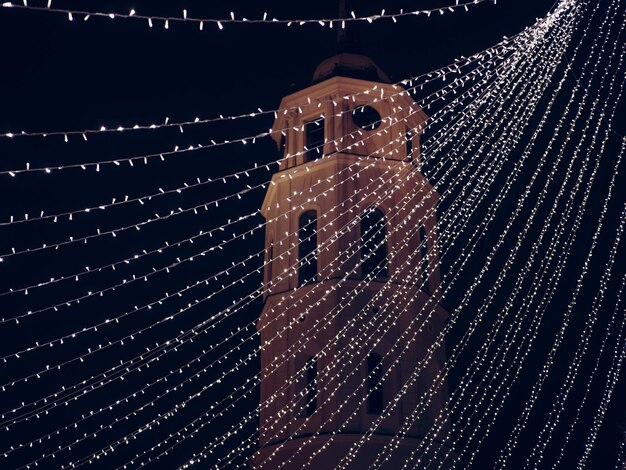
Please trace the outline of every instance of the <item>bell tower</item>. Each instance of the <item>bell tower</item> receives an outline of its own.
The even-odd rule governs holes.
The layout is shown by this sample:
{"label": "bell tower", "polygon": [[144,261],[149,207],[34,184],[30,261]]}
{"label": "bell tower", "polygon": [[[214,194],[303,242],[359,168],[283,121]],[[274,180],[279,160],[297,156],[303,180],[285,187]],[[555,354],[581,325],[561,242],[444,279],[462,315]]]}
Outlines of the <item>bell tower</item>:
{"label": "bell tower", "polygon": [[[257,326],[261,339],[261,402],[259,432],[260,448],[250,462],[255,469],[300,469],[308,462],[310,469],[334,468],[371,427],[374,431],[352,459],[349,468],[368,467],[396,434],[402,434],[395,451],[382,468],[397,469],[417,447],[447,401],[447,385],[439,374],[445,360],[445,347],[433,345],[449,314],[438,303],[440,277],[437,246],[436,208],[439,196],[420,171],[420,138],[427,116],[403,88],[392,84],[383,71],[368,57],[359,53],[353,35],[340,28],[338,54],[323,62],[316,68],[311,86],[283,98],[271,132],[282,157],[279,171],[273,176],[261,209],[267,222],[264,306]],[[444,454],[451,451],[435,437]]]}

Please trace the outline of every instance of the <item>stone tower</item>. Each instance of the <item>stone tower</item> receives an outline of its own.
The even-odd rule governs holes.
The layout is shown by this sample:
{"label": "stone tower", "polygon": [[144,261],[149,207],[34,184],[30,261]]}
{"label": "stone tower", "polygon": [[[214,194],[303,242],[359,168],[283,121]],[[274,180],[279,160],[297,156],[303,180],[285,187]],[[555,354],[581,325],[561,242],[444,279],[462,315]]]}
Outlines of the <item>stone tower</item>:
{"label": "stone tower", "polygon": [[[437,377],[445,359],[445,346],[432,347],[449,314],[438,304],[439,270],[435,210],[439,196],[420,172],[420,138],[427,116],[404,89],[393,84],[370,58],[354,52],[353,39],[341,32],[339,54],[318,65],[311,86],[282,99],[272,133],[281,153],[281,169],[273,176],[261,210],[267,222],[264,306],[257,327],[261,337],[261,376],[260,449],[252,458],[252,467],[298,469],[308,462],[312,469],[333,468],[374,424],[376,429],[352,459],[349,468],[366,468],[395,434],[404,433],[399,446],[382,468],[396,469],[419,444],[447,400],[446,378]],[[409,417],[417,407],[421,412],[415,421]],[[405,393],[396,398],[406,383]]]}

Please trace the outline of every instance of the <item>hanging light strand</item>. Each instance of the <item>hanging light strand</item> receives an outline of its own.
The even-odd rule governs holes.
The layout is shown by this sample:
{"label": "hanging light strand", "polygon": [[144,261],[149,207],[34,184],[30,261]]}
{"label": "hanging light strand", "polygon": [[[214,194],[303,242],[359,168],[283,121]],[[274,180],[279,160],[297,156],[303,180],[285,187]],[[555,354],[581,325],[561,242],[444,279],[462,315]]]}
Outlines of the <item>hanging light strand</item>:
{"label": "hanging light strand", "polygon": [[[163,215],[155,214],[155,218],[150,218],[138,223],[119,227],[113,229],[105,230],[97,229],[97,233],[81,237],[76,237],[70,236],[68,241],[49,244],[45,243],[40,246],[26,249],[18,250],[13,249],[9,252],[0,255],[0,261],[13,256],[45,250],[54,248],[54,249],[71,244],[82,242],[86,243],[91,240],[106,235],[111,235],[115,237],[122,232],[133,229],[139,230],[144,226],[153,222],[164,220],[183,214],[192,213],[197,214],[199,210],[208,210],[210,205],[218,206],[220,202],[236,197],[240,198],[242,193],[235,193],[212,201],[184,209],[170,210],[169,214]],[[264,182],[254,187],[249,187],[242,191],[248,193],[253,189],[260,187],[264,187]],[[332,141],[336,145],[340,144],[343,137]],[[434,93],[437,99],[442,99],[445,95]],[[358,134],[363,134],[357,130],[349,134],[351,135]],[[298,151],[296,155],[302,155],[305,151]],[[218,178],[217,181],[222,181],[225,183],[225,178]],[[329,155],[325,158],[329,158],[333,155]],[[411,115],[417,111],[413,110]],[[254,214],[258,213],[255,210]]]}
{"label": "hanging light strand", "polygon": [[[488,372],[487,371],[485,377],[496,377],[488,374],[490,373]],[[464,386],[460,388],[459,393],[463,393],[463,391],[465,387]],[[537,325],[539,322],[541,317],[536,315],[539,320],[537,320]],[[563,229],[561,225],[560,229],[560,233],[563,233]],[[495,392],[494,395],[489,398],[494,399],[496,395],[495,396]],[[510,304],[507,304],[507,309],[510,308]],[[499,404],[500,407],[503,402],[502,400]],[[444,419],[441,415],[438,419]],[[538,289],[535,287],[532,288],[536,291]],[[551,257],[554,253],[552,251],[550,255]],[[503,313],[504,316],[506,313],[506,309]],[[503,382],[498,382],[498,386],[499,385]],[[567,173],[571,173],[571,166],[569,172]],[[526,304],[527,308],[529,307],[529,304]],[[536,282],[532,285],[536,286]],[[489,379],[493,382],[493,378]],[[452,426],[456,426],[457,423],[456,423]],[[561,259],[563,259],[563,256],[561,256]],[[525,352],[528,349],[524,349]],[[472,433],[475,433],[474,429]],[[577,222],[579,223],[580,218]],[[579,179],[579,184],[580,182],[580,177]],[[431,432],[437,432],[435,431],[437,430],[433,431]],[[500,387],[496,387],[496,389],[498,388]],[[495,415],[494,418],[495,420]]]}
{"label": "hanging light strand", "polygon": [[[24,131],[8,132],[0,134],[0,138],[41,137],[61,136],[65,142],[70,142],[70,137],[75,136],[84,141],[91,134],[97,134],[116,133],[169,128],[184,128],[188,126],[207,124],[219,122],[253,118],[272,115],[277,118],[279,109],[264,110],[258,107],[256,110],[236,115],[222,115],[202,119],[198,117],[188,121],[171,121],[167,116],[162,124],[135,124],[131,126],[117,125],[102,126],[83,130],[41,131],[28,132]],[[422,79],[433,77],[424,84],[437,79],[449,73],[458,73],[460,69],[481,60],[490,60],[496,56],[500,56],[521,46],[519,45],[537,26],[531,25],[515,35],[503,38],[503,40],[491,47],[467,57],[456,58],[449,64],[427,73],[404,79],[394,83],[393,86],[411,85],[406,91],[414,94],[418,88],[411,83]],[[374,85],[366,90],[346,95],[346,98],[350,99],[375,92],[379,89],[380,85]],[[281,113],[286,113],[299,110],[297,105],[283,109]],[[321,101],[322,104],[330,102],[331,98]],[[251,140],[253,136],[249,136],[247,140]]]}
{"label": "hanging light strand", "polygon": [[[540,302],[543,307],[543,312],[538,306],[533,316],[530,327],[521,339],[521,345],[531,336],[529,346],[526,347],[520,346],[511,362],[517,364],[517,369],[513,378],[508,386],[504,396],[497,404],[496,408],[491,415],[491,421],[488,423],[487,428],[481,435],[480,439],[473,451],[470,457],[470,461],[473,460],[482,442],[489,434],[490,428],[510,391],[513,382],[517,377],[522,368],[523,361],[536,337],[543,313],[553,295],[558,281],[561,277],[562,272],[565,261],[570,253],[571,245],[575,236],[576,232],[572,230],[567,243],[567,248],[560,253],[555,274],[548,280],[554,284],[544,295]],[[495,402],[497,394],[506,383],[506,379],[512,370],[508,369],[505,371],[505,377],[498,381],[495,381],[499,371],[491,372],[497,354],[505,343],[502,344],[495,353],[487,371],[485,373],[482,380],[489,378],[490,383],[485,385],[493,390],[488,399],[488,411]],[[556,242],[557,238],[551,241],[550,253],[547,258],[542,259],[542,265],[546,262],[550,262],[555,253]],[[513,338],[520,332],[521,326],[520,320],[515,319],[518,326],[517,331],[513,332],[513,325],[509,329],[503,341],[506,341],[512,333],[514,334]],[[480,428],[480,421],[483,421],[488,416],[481,414],[479,418],[479,423],[471,431],[470,442],[474,437]],[[541,282],[541,277],[533,282],[531,294],[534,296],[539,290],[539,286]],[[467,388],[469,384],[464,377],[459,393],[463,393]],[[580,211],[575,224],[575,229],[579,229],[582,212]],[[525,310],[526,314],[530,314],[530,303],[527,300]],[[463,431],[470,423],[467,417],[466,424],[461,430],[461,435],[456,439],[460,439]],[[462,422],[461,417],[452,425],[456,428]],[[558,235],[559,239],[563,232],[563,227],[560,226]],[[504,355],[513,344],[509,342],[504,353]],[[508,303],[503,314],[505,316],[510,307]],[[471,415],[475,414],[478,410],[474,410]],[[476,392],[475,390],[471,396],[475,396]],[[484,399],[478,404],[484,404]],[[568,211],[571,209],[571,199],[570,204]],[[520,352],[523,354],[521,358],[519,356]],[[546,273],[541,276],[545,277]],[[498,323],[502,323],[499,319]],[[491,344],[491,340],[487,345]]]}
{"label": "hanging light strand", "polygon": [[[538,22],[534,25],[510,38],[505,38],[500,42],[486,50],[466,58],[457,59],[450,64],[430,72],[406,79],[384,87],[377,84],[363,91],[345,95],[341,99],[354,101],[356,97],[367,96],[377,93],[384,93],[386,88],[396,89],[398,93],[391,93],[389,97],[414,94],[426,84],[445,78],[448,73],[460,73],[461,68],[483,62],[488,64],[501,59],[511,52],[521,49],[526,41],[533,37],[542,24]],[[46,174],[61,170],[74,169],[94,169],[98,172],[106,166],[120,167],[122,163],[127,163],[132,166],[154,160],[161,161],[173,155],[189,153],[194,151],[229,145],[254,143],[258,140],[276,134],[280,134],[301,127],[295,126],[253,134],[238,138],[216,141],[212,139],[201,144],[191,145],[186,147],[178,145],[172,150],[128,157],[121,157],[93,162],[83,162],[64,165],[53,165],[38,167],[34,167],[27,163],[24,168],[16,168],[8,170],[1,170],[0,175],[9,175],[14,177],[21,174],[35,172]],[[287,109],[270,111],[276,118],[281,114],[286,114],[306,110],[301,106],[295,106]],[[255,165],[247,169],[227,175],[228,177],[241,176],[256,169],[262,168],[266,165]],[[327,100],[311,102],[308,106],[319,109],[323,104],[333,102],[331,98]],[[288,158],[277,159],[276,164]],[[423,78],[424,82],[412,85]],[[14,221],[23,221],[21,218]],[[354,110],[348,110],[344,112],[350,112]],[[215,181],[221,181],[220,177]]]}
{"label": "hanging light strand", "polygon": [[103,12],[57,8],[52,6],[42,7],[25,4],[18,4],[10,2],[2,2],[1,7],[58,14],[68,17],[69,22],[81,18],[85,21],[93,17],[108,18],[112,20],[121,19],[140,20],[147,23],[151,29],[157,22],[162,24],[164,29],[168,30],[171,23],[183,23],[196,24],[202,31],[205,24],[214,26],[221,30],[228,24],[279,24],[289,26],[315,25],[332,28],[334,27],[345,28],[347,22],[365,22],[370,23],[386,19],[395,22],[401,18],[418,15],[424,15],[428,17],[432,14],[441,15],[459,10],[468,11],[469,7],[484,2],[495,4],[497,0],[473,0],[464,2],[457,1],[450,5],[436,8],[411,10],[407,11],[401,10],[395,13],[387,13],[384,8],[380,13],[367,16],[356,16],[353,11],[350,17],[304,18],[280,19],[264,13],[262,18],[247,18],[231,12],[230,17],[219,18],[201,17],[193,17],[184,9],[181,16],[173,16],[145,15],[139,14],[132,8],[129,13],[109,12]]}

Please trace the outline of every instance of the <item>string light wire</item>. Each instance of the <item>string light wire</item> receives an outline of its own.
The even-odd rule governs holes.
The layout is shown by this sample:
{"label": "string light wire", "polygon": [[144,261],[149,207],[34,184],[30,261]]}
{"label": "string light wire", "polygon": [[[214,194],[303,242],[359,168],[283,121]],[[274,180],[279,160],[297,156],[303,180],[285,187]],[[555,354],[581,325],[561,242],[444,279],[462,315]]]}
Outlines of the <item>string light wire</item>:
{"label": "string light wire", "polygon": [[[578,463],[579,468],[583,468],[586,464],[603,420],[605,416],[614,391],[619,379],[622,366],[626,357],[626,341],[624,341],[623,336],[626,324],[626,310],[621,314],[624,318],[621,324],[617,335],[615,347],[612,356],[613,357],[608,374],[608,379],[606,383],[596,412],[594,415],[593,422],[587,438],[583,453]],[[593,377],[599,366],[600,360],[609,335],[608,333],[600,349],[593,373],[588,382],[583,400],[567,435],[559,457],[555,463],[553,468],[560,463],[564,450],[575,427],[578,422],[581,410],[588,395]],[[621,286],[616,304],[607,329],[610,333],[610,328],[615,322],[619,309],[626,281],[626,277]],[[622,150],[622,154],[625,151],[623,143]]]}
{"label": "string light wire", "polygon": [[[240,192],[233,195],[228,195],[210,202],[209,202],[184,209],[170,210],[169,214],[163,215],[155,214],[155,218],[150,218],[138,223],[119,227],[113,229],[105,230],[97,229],[97,233],[82,237],[70,237],[67,241],[50,244],[45,243],[38,247],[20,250],[11,249],[11,252],[7,252],[0,256],[0,262],[6,258],[26,253],[30,253],[52,248],[57,249],[63,246],[81,242],[86,243],[90,240],[96,238],[106,235],[112,235],[114,238],[119,233],[132,229],[140,230],[144,226],[150,223],[168,219],[172,217],[191,212],[197,214],[199,210],[203,209],[207,210],[210,205],[218,206],[219,202],[232,198],[235,196],[240,197]],[[341,143],[341,139],[335,139],[333,142],[337,145],[337,140]],[[246,193],[253,189],[251,187],[244,190]],[[357,130],[350,134],[352,135],[356,133],[362,134]],[[255,187],[263,187],[263,183]],[[306,151],[301,151],[297,154],[302,154]],[[218,181],[224,178],[217,178]],[[441,99],[441,96],[436,97]]]}
{"label": "string light wire", "polygon": [[[555,237],[552,241],[552,248],[550,248],[549,255],[548,259],[552,259],[551,258],[554,253],[554,247],[556,247],[556,240],[558,240],[558,237]],[[494,382],[495,377],[489,370],[485,372],[485,377],[490,377],[490,382]],[[501,318],[497,321],[500,323],[503,321],[503,317],[507,312],[511,305],[510,303],[507,303],[506,307]],[[564,225],[563,226],[563,219],[559,224],[559,234],[563,233]],[[533,321],[537,321],[537,325],[542,317],[536,313],[535,314]],[[577,227],[580,223],[580,218],[582,215],[582,210],[576,220],[575,227]],[[533,283],[534,294],[538,289],[538,284],[536,279]],[[580,118],[581,114],[580,109],[573,121],[574,123]],[[576,235],[574,231],[570,236],[570,242],[569,247],[572,241],[573,243],[573,236]],[[582,176],[582,174],[579,174],[577,185],[580,185]],[[464,384],[460,389],[459,393],[463,394],[463,390],[467,387]],[[591,149],[589,149],[587,156],[585,161],[588,162],[591,151]],[[572,167],[571,163],[567,171],[567,174],[571,174]],[[547,304],[545,295],[541,303],[546,306]],[[557,131],[561,127],[564,115],[561,119],[561,121],[557,127]],[[570,202],[568,206],[568,212],[571,208],[571,204],[573,200],[570,196]],[[567,252],[561,254],[560,258],[562,261],[565,257]],[[495,398],[495,393],[489,397],[492,402]],[[478,427],[473,427],[473,435],[477,432]],[[599,162],[598,162],[594,171],[592,175],[596,173]],[[499,388],[503,383],[501,380],[496,388]],[[530,308],[530,303],[526,303],[526,309]],[[460,416],[459,419],[455,420],[454,427],[460,420]],[[489,346],[489,343],[483,345],[482,349]],[[565,74],[561,81],[562,84],[565,79]],[[519,284],[513,289],[517,289],[521,286]],[[534,252],[535,248],[534,249],[530,256],[534,256]],[[546,258],[545,257],[542,261],[542,265],[546,259]],[[558,277],[554,277],[551,279],[558,279]],[[587,128],[590,122],[587,121]],[[500,401],[499,406],[504,402]],[[588,197],[588,192],[586,192],[586,197]],[[463,385],[465,378],[461,382]],[[491,389],[491,384],[487,386]],[[469,372],[469,370],[466,374],[466,378]],[[549,147],[553,147],[551,143]],[[490,368],[494,364],[490,364]],[[484,439],[485,435],[481,438]],[[550,218],[546,219],[550,221]],[[519,361],[518,364],[522,364]],[[590,179],[592,182],[593,178]],[[590,189],[588,187],[587,191]],[[551,212],[550,216],[553,214]],[[580,150],[580,147],[577,148]],[[573,123],[572,128],[573,130]],[[495,420],[495,413],[494,418]],[[578,87],[575,88],[578,89]],[[541,272],[541,270],[538,271]],[[508,338],[508,332],[507,335]],[[508,376],[508,370],[507,373]]]}
{"label": "string light wire", "polygon": [[[57,165],[34,167],[27,163],[25,168],[17,168],[0,171],[0,175],[9,175],[14,177],[23,173],[40,172],[46,174],[50,174],[55,171],[79,168],[85,170],[93,167],[98,173],[102,167],[111,166],[120,167],[122,163],[127,163],[132,166],[136,163],[146,163],[150,160],[156,159],[162,161],[169,156],[198,150],[235,144],[255,143],[259,139],[276,134],[282,134],[301,127],[294,126],[281,129],[271,130],[238,138],[216,141],[212,139],[202,144],[191,145],[186,147],[176,146],[173,150],[139,155],[131,157],[121,157],[93,162],[82,162],[65,165]],[[499,58],[511,50],[515,50],[514,45],[521,42],[537,28],[536,24],[510,38],[506,38],[490,48],[466,58],[457,59],[451,63],[436,70],[396,82],[390,86],[398,89],[398,93],[389,96],[399,96],[415,92],[424,85],[445,77],[449,73],[457,73],[462,68],[486,57],[487,63]],[[342,100],[350,100],[355,101],[356,96],[367,96],[379,91],[384,92],[378,83],[362,91],[342,96]],[[299,113],[306,108],[301,105],[279,110],[268,111],[278,117],[280,112],[284,115],[294,111]],[[268,165],[258,165],[227,175],[228,177],[239,176]],[[333,102],[333,98],[309,103],[308,106],[315,109],[326,103]],[[429,78],[425,82],[418,85],[412,83],[422,78]],[[289,157],[285,157],[275,161],[279,163]],[[220,181],[223,177],[217,177],[215,181]],[[19,219],[14,222],[23,222],[26,220]],[[352,109],[344,111],[351,113]],[[67,131],[71,133],[80,131]],[[409,85],[408,89],[403,87]]]}
{"label": "string light wire", "polygon": [[[179,129],[194,125],[199,125],[225,121],[233,121],[243,119],[260,117],[266,115],[272,115],[277,119],[279,109],[264,110],[258,107],[256,110],[234,115],[222,115],[201,119],[197,116],[192,120],[170,122],[169,118],[165,118],[163,124],[135,124],[131,126],[117,125],[103,126],[80,130],[59,130],[27,132],[25,131],[0,133],[0,138],[39,137],[62,136],[65,142],[69,142],[69,137],[78,136],[85,140],[87,135],[92,134],[118,133],[122,132],[160,129],[174,127]],[[449,64],[433,71],[395,82],[393,86],[412,85],[408,91],[417,88],[412,86],[413,81],[434,75],[436,79],[449,73],[456,73],[462,68],[486,56],[491,59],[494,54],[498,54],[499,49],[505,49],[530,32],[536,25],[531,25],[515,35],[505,38],[495,45],[468,57],[461,56]],[[344,99],[350,99],[375,92],[380,85],[375,85],[363,91],[345,95]],[[286,113],[299,110],[298,106],[284,108],[281,112]],[[332,101],[332,98],[319,101],[323,104]],[[251,140],[253,136],[249,136],[247,140]]]}
{"label": "string light wire", "polygon": [[74,10],[52,7],[41,7],[24,4],[17,4],[10,2],[2,2],[1,7],[66,15],[69,21],[82,17],[85,21],[92,17],[99,17],[103,18],[141,20],[147,23],[152,28],[156,22],[162,23],[165,30],[169,29],[170,23],[185,23],[196,24],[202,31],[204,24],[216,25],[220,31],[228,24],[280,24],[290,26],[317,25],[331,28],[335,27],[344,28],[348,22],[364,22],[371,23],[378,20],[389,19],[395,23],[399,18],[417,15],[424,15],[428,17],[433,13],[437,13],[441,15],[462,9],[467,12],[469,7],[484,2],[494,3],[498,0],[473,0],[465,2],[457,1],[453,4],[443,7],[427,9],[419,9],[408,11],[401,10],[396,13],[388,13],[383,9],[380,14],[365,16],[356,16],[353,11],[350,17],[304,18],[280,19],[274,17],[270,18],[267,12],[260,18],[250,18],[242,17],[231,12],[230,17],[218,18],[195,17],[188,15],[187,10],[183,10],[182,16],[172,16],[142,15],[131,9],[129,13],[103,12],[80,10]]}

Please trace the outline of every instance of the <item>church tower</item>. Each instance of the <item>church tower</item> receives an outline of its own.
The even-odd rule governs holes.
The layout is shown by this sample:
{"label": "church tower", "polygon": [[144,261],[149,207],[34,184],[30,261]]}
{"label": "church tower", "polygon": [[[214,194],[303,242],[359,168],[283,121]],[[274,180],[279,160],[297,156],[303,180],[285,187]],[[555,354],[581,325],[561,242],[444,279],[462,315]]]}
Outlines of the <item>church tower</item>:
{"label": "church tower", "polygon": [[[308,463],[310,469],[332,469],[372,427],[374,431],[354,455],[348,468],[367,468],[395,435],[402,434],[391,457],[381,468],[399,469],[427,432],[447,401],[447,385],[440,372],[445,360],[445,348],[432,346],[448,315],[438,302],[440,280],[436,228],[436,207],[439,196],[420,171],[420,138],[427,116],[403,88],[392,84],[386,74],[369,58],[359,53],[348,28],[339,30],[339,54],[321,63],[316,69],[311,86],[282,99],[272,132],[281,153],[280,170],[273,176],[261,210],[267,222],[264,307],[257,326],[261,339],[261,400],[259,434],[260,448],[250,462],[255,469],[299,469]],[[439,449],[441,457],[451,450],[434,438],[429,452]]]}

